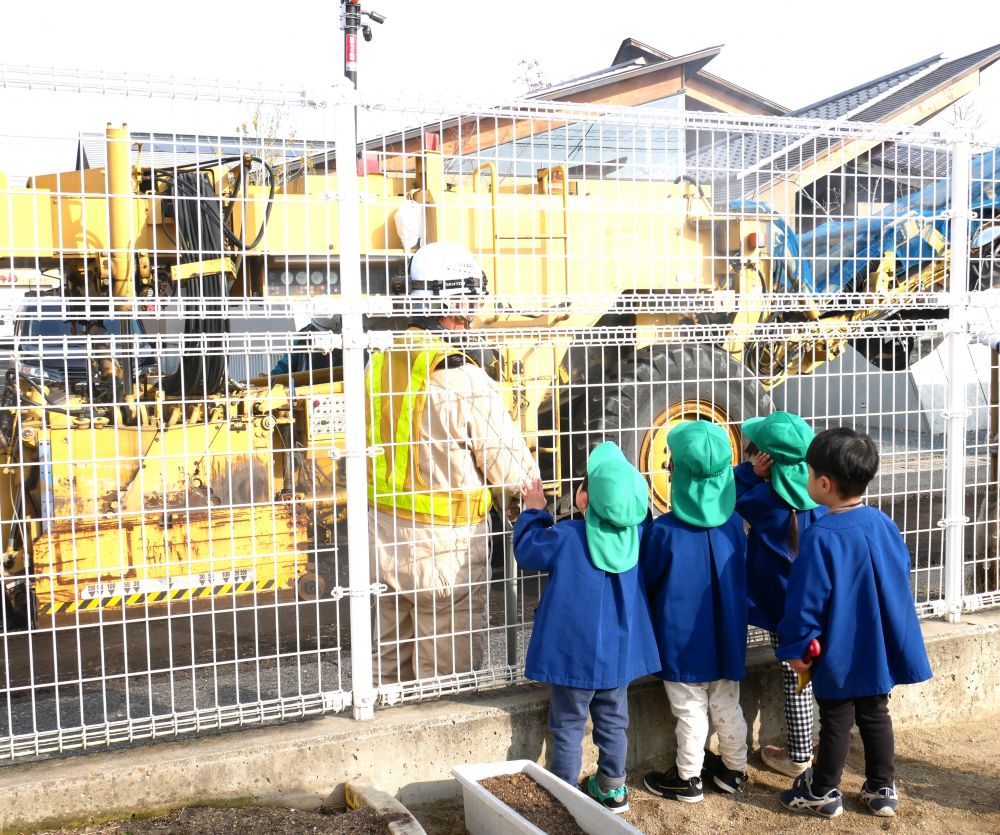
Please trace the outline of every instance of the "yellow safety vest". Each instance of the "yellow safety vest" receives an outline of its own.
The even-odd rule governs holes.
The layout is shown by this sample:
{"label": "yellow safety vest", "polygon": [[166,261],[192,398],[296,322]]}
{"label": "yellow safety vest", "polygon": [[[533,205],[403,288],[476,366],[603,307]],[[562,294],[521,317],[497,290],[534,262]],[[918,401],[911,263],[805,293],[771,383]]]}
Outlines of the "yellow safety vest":
{"label": "yellow safety vest", "polygon": [[397,348],[374,353],[370,361],[366,381],[370,446],[382,449],[384,453],[369,459],[368,496],[371,504],[389,509],[398,516],[422,522],[456,527],[478,524],[489,511],[491,500],[490,491],[485,487],[468,490],[432,490],[420,470],[419,456],[411,454],[421,443],[420,417],[426,400],[429,377],[447,357],[464,353],[428,333],[425,348]]}

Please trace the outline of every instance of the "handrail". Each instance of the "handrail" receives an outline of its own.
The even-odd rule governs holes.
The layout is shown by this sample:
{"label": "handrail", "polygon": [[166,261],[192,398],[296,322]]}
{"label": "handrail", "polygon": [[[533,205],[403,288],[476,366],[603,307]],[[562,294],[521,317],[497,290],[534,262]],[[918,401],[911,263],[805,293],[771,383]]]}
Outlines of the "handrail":
{"label": "handrail", "polygon": [[484,162],[474,168],[472,173],[473,181],[473,191],[478,194],[480,183],[480,171],[488,170],[490,177],[491,211],[491,232],[493,243],[493,264],[494,282],[498,282],[499,274],[499,247],[497,205],[497,178],[495,165],[491,162]]}

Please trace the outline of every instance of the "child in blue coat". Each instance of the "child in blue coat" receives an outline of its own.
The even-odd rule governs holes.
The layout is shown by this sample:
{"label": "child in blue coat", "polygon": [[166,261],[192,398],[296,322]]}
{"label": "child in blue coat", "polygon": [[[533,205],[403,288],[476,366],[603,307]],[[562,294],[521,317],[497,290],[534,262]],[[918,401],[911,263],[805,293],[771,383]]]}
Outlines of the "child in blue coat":
{"label": "child in blue coat", "polygon": [[[736,510],[749,525],[747,556],[747,576],[750,624],[769,631],[773,647],[777,647],[776,629],[784,614],[788,577],[802,535],[827,510],[811,499],[807,491],[808,471],[805,455],[815,433],[800,416],[777,410],[766,417],[755,418],[743,423],[742,432],[758,451],[752,460],[738,465],[734,470],[737,497]],[[809,683],[800,692],[797,675],[786,662],[781,661],[788,746],[766,745],[760,750],[764,763],[777,772],[796,777],[811,766],[813,751],[813,692]]]}
{"label": "child in blue coat", "polygon": [[[744,678],[747,635],[746,542],[742,520],[734,511],[736,502],[731,449],[725,430],[709,421],[682,422],[670,430],[667,440],[671,456],[671,512],[659,517],[648,529],[642,542],[642,563],[651,604],[662,677],[676,725],[677,749],[676,764],[666,771],[646,774],[645,786],[656,795],[691,803],[703,800],[702,768],[717,788],[730,793],[742,788],[747,778],[747,730],[739,700],[739,681]],[[711,721],[718,736],[721,757],[705,750]]]}
{"label": "child in blue coat", "polygon": [[[878,467],[879,455],[872,438],[844,427],[819,433],[809,447],[806,458],[809,469],[808,493],[815,501],[830,508],[828,514],[814,523],[803,535],[798,555],[791,568],[785,614],[778,628],[778,658],[787,660],[796,672],[810,672],[820,715],[819,749],[814,767],[796,778],[791,788],[779,797],[785,808],[828,818],[838,816],[844,810],[839,785],[849,751],[851,728],[856,722],[864,746],[866,778],[860,798],[875,816],[894,816],[898,802],[894,782],[894,737],[888,709],[889,692],[895,685],[925,681],[932,676],[911,594],[909,555],[897,525],[879,510],[865,505],[862,496]],[[804,660],[812,640],[818,640],[820,653],[816,660]]]}
{"label": "child in blue coat", "polygon": [[614,813],[628,811],[625,772],[628,722],[627,693],[629,682],[660,669],[644,583],[638,566],[640,529],[648,514],[648,484],[615,444],[608,442],[595,447],[589,458],[587,475],[577,492],[576,505],[585,518],[553,524],[539,480],[524,493],[524,509],[514,526],[514,553],[520,568],[550,572],[537,612],[524,666],[527,678],[552,684],[549,726],[553,741],[550,771],[576,786],[582,763],[582,743],[588,712],[593,720],[593,739],[599,750],[598,772],[587,780],[586,793]]}

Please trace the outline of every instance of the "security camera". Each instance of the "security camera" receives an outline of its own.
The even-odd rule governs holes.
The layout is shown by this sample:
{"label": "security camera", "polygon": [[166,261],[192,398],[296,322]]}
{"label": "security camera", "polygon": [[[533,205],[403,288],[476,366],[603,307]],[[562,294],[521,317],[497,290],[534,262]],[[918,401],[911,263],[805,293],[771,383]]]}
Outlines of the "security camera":
{"label": "security camera", "polygon": [[386,21],[386,16],[374,11],[368,11],[364,13],[374,22],[378,24],[382,24]]}
{"label": "security camera", "polygon": [[362,35],[365,42],[371,42],[373,37],[371,28],[367,25],[362,25]]}

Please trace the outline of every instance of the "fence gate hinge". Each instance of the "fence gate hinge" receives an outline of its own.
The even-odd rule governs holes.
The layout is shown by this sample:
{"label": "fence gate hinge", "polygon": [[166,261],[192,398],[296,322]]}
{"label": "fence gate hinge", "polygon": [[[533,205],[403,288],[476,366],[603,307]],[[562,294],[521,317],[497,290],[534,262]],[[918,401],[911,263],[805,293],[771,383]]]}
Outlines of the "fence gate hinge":
{"label": "fence gate hinge", "polygon": [[330,593],[330,597],[335,600],[339,600],[348,597],[354,598],[359,597],[376,597],[386,592],[388,588],[386,584],[380,583],[373,583],[367,587],[355,588],[339,586],[334,587]]}
{"label": "fence gate hinge", "polygon": [[341,712],[352,706],[352,695],[347,692],[336,691],[322,694],[323,706],[325,710],[335,712]]}

